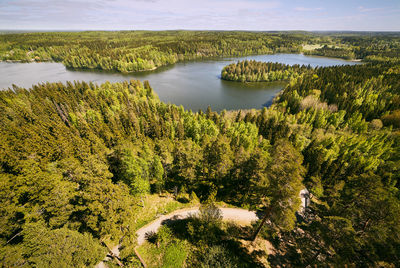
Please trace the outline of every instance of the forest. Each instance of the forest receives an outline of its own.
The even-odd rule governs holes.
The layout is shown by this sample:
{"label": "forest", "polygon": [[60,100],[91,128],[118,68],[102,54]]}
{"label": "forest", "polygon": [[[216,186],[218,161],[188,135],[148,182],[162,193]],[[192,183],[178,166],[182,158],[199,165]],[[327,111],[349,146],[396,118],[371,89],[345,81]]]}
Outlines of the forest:
{"label": "forest", "polygon": [[[48,61],[62,62],[67,67],[73,69],[95,69],[113,71],[125,73],[149,70],[182,61],[217,57],[238,56],[279,53],[302,53],[314,55],[352,59],[357,59],[370,62],[382,62],[397,61],[400,53],[400,39],[398,34],[394,33],[378,34],[380,33],[370,34],[344,33],[328,34],[308,32],[252,32],[230,31],[130,31],[89,31],[85,32],[54,32],[13,34],[9,33],[0,35],[0,60],[5,61],[37,62]],[[317,47],[309,49],[309,45]]]}
{"label": "forest", "polygon": [[292,53],[301,51],[301,45],[308,36],[288,33],[270,33],[199,31],[166,31],[160,32],[138,31],[121,31],[117,32],[91,32],[4,34],[0,36],[0,60],[7,61],[21,61],[25,62],[34,61],[52,61],[61,62],[70,69],[97,69],[127,73],[138,71],[152,70],[165,65],[173,64],[180,61],[226,56],[240,56],[256,54],[268,54],[284,52]]}
{"label": "forest", "polygon": [[[161,102],[147,81],[131,81],[97,84],[83,81],[38,84],[29,89],[15,87],[0,92],[0,262],[3,266],[44,267],[93,266],[104,258],[108,251],[104,244],[120,244],[120,261],[128,267],[140,265],[134,250],[137,244],[135,231],[146,223],[142,217],[156,205],[147,201],[155,196],[172,195],[176,200],[167,211],[188,202],[202,202],[200,216],[162,227],[158,233],[148,237],[149,243],[140,253],[160,257],[157,261],[168,267],[178,264],[194,267],[324,266],[387,267],[400,267],[400,67],[398,57],[399,40],[391,36],[337,36],[290,33],[277,34],[199,32],[196,42],[192,32],[122,32],[96,33],[79,33],[8,34],[0,36],[3,61],[27,56],[67,62],[75,52],[77,61],[92,57],[94,63],[105,57],[131,63],[138,54],[149,60],[163,51],[172,55],[181,48],[182,55],[196,55],[201,48],[207,56],[239,53],[262,53],[258,45],[270,40],[276,47],[271,52],[300,49],[303,41],[308,39],[320,42],[343,42],[353,47],[356,57],[366,59],[366,64],[315,68],[253,62],[240,62],[231,66],[232,71],[247,75],[246,68],[260,72],[291,70],[297,75],[287,76],[287,85],[268,108],[248,110],[214,112],[210,107],[205,111],[193,112],[176,105]],[[216,205],[220,203],[256,211],[269,218],[262,227],[258,239],[269,240],[277,251],[266,257],[268,263],[260,263],[257,254],[250,254],[242,243],[244,236],[251,236],[256,226],[245,229],[222,221]],[[302,215],[296,213],[300,207],[299,191],[305,187],[310,191],[311,204]],[[140,52],[131,58],[125,56],[138,47]],[[153,44],[145,50],[141,50],[150,39]],[[183,41],[172,41],[179,35]],[[7,55],[12,50],[20,54]],[[241,35],[244,42],[237,42]],[[104,42],[95,43],[101,37]]]}

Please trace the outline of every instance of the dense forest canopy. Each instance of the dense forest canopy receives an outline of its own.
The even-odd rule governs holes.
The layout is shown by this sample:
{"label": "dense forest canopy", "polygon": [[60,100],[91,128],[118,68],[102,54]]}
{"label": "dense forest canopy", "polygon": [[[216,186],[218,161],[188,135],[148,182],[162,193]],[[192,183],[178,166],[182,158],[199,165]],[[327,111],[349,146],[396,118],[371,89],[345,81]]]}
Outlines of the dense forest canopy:
{"label": "dense forest canopy", "polygon": [[[148,61],[160,54],[193,56],[202,51],[207,56],[241,53],[262,53],[267,40],[277,47],[265,46],[267,52],[301,49],[303,43],[320,42],[346,44],[360,57],[375,59],[373,64],[310,68],[290,78],[287,85],[271,107],[260,110],[214,112],[211,108],[204,112],[193,113],[175,105],[162,103],[154,93],[149,82],[131,81],[98,85],[86,82],[44,83],[25,89],[16,87],[0,92],[0,262],[5,266],[92,266],[104,257],[106,250],[101,241],[119,241],[122,236],[121,254],[124,263],[131,264],[134,253],[136,220],[142,197],[150,193],[174,192],[189,193],[204,202],[211,199],[268,213],[269,219],[261,233],[272,241],[278,250],[269,260],[271,264],[309,265],[400,266],[400,67],[398,63],[398,39],[391,36],[350,35],[346,36],[226,32],[85,32],[81,33],[60,33],[8,34],[0,36],[2,59],[18,59],[16,52],[27,60],[36,53],[40,60],[49,59],[61,61],[90,59],[91,64],[105,58],[128,63],[139,57]],[[210,246],[200,237],[203,256],[191,259],[198,266],[214,262],[224,256],[229,263],[237,262],[213,236],[210,240],[217,245]],[[312,202],[299,222],[294,214],[299,208],[299,191],[305,187],[311,192]],[[215,229],[207,229],[195,221],[189,222],[191,239],[196,239],[200,226],[205,234],[213,234]],[[173,252],[183,252],[186,244],[172,243]],[[243,266],[253,267],[244,258],[239,263]],[[140,51],[129,59],[127,50]],[[274,68],[279,65],[265,64]]]}
{"label": "dense forest canopy", "polygon": [[260,62],[252,60],[245,60],[225,66],[221,72],[221,78],[225,80],[231,81],[250,82],[263,82],[282,81],[286,81],[299,76],[302,73],[308,70],[313,69],[309,66],[301,66],[297,64],[293,65],[288,65],[280,63],[264,62]]}

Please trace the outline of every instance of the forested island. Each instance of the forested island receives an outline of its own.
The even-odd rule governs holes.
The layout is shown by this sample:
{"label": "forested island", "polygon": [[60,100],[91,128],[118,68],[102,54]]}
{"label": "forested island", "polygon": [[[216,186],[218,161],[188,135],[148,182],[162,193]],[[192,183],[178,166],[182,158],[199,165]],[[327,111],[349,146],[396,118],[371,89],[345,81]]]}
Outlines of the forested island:
{"label": "forested island", "polygon": [[252,60],[248,61],[247,60],[235,63],[225,66],[221,72],[221,79],[230,81],[251,82],[262,82],[283,81],[287,81],[293,78],[297,77],[304,72],[308,70],[313,69],[309,66],[301,66],[297,64],[293,65],[288,65],[280,63],[264,62],[260,62]]}
{"label": "forested island", "polygon": [[[290,33],[196,32],[91,32],[10,34],[0,35],[0,53],[2,60],[59,60],[75,68],[94,68],[121,71],[142,70],[167,64],[170,56],[175,60],[224,55],[301,51],[303,42],[336,43],[344,44],[366,63],[359,65],[310,68],[306,66],[290,66],[274,63],[244,62],[230,65],[229,70],[253,81],[272,71],[286,73],[288,83],[269,108],[215,112],[210,108],[205,111],[193,112],[176,105],[161,102],[147,81],[131,81],[97,84],[83,81],[38,84],[29,89],[15,87],[0,92],[0,263],[4,266],[44,267],[93,266],[104,258],[111,246],[119,245],[120,255],[108,264],[113,265],[140,266],[137,250],[149,266],[190,267],[340,266],[371,266],[400,267],[400,91],[399,38],[392,35],[351,35],[345,36]],[[159,216],[180,208],[200,205],[200,216],[164,224],[157,233],[149,233],[145,244],[138,246],[135,232]],[[222,221],[218,206],[242,207],[259,213],[264,220],[247,226]],[[310,192],[311,203],[299,214],[300,203],[299,191],[305,188]],[[275,250],[271,255],[261,245],[269,240]],[[136,67],[141,58],[147,64]],[[249,244],[255,238],[263,243]]]}

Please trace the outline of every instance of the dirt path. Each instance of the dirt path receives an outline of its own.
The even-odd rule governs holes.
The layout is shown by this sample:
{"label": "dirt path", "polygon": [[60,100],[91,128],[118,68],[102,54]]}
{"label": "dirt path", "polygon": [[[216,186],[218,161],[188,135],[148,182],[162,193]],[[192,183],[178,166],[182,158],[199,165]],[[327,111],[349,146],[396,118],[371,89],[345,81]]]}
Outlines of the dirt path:
{"label": "dirt path", "polygon": [[[163,221],[170,219],[183,219],[195,214],[199,212],[199,207],[184,209],[175,211],[169,214],[162,216],[145,226],[141,228],[136,232],[138,239],[138,246],[144,243],[146,239],[145,237],[146,233],[151,232],[157,232],[158,228],[161,226]],[[257,216],[254,212],[243,209],[237,208],[220,208],[222,214],[223,220],[232,221],[244,225],[249,224],[253,221],[259,220]]]}
{"label": "dirt path", "polygon": [[[138,241],[138,245],[143,244],[146,240],[146,233],[151,232],[157,232],[157,231],[165,220],[174,219],[183,219],[196,214],[200,211],[198,207],[189,208],[178,210],[166,215],[161,216],[140,229],[136,231]],[[229,221],[233,221],[239,224],[243,225],[247,225],[254,221],[259,219],[255,213],[255,212],[243,209],[237,208],[220,208],[223,220]],[[119,244],[112,249],[113,253],[117,256],[119,255]],[[103,261],[94,266],[97,268],[106,268],[107,266]],[[109,260],[107,256],[105,260]]]}
{"label": "dirt path", "polygon": [[[112,258],[107,255],[104,259],[104,260],[98,263],[95,267],[96,268],[107,268],[108,266],[105,262],[111,261]],[[119,256],[119,245],[117,245],[111,249],[113,253],[117,256]]]}

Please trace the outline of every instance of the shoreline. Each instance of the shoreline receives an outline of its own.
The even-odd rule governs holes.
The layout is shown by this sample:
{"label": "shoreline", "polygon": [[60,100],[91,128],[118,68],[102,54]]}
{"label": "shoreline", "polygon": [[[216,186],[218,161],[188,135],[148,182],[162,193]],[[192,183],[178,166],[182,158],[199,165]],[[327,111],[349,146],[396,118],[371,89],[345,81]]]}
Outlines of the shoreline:
{"label": "shoreline", "polygon": [[[64,61],[45,60],[41,61],[36,61],[35,59],[25,60],[1,60],[0,58],[0,62],[11,63],[22,63],[20,64],[29,63],[60,63],[64,65],[67,69],[74,70],[80,70],[101,71],[119,73],[124,74],[128,74],[144,72],[150,72],[165,67],[188,61],[209,60],[223,59],[230,60],[237,58],[252,56],[270,55],[283,54],[297,54],[305,56],[318,57],[326,58],[335,59],[341,60],[349,62],[362,62],[363,59],[357,59],[349,60],[338,57],[331,57],[316,55],[307,55],[303,52],[291,53],[284,53],[279,52],[275,53],[271,53],[253,54],[237,56],[232,56],[228,55],[222,56],[217,56],[203,57],[185,60],[179,60],[174,63],[160,66],[149,69],[139,70],[135,71],[123,72],[115,70],[111,70],[95,68],[78,68],[68,67],[62,63]],[[225,81],[231,81],[230,79]]]}
{"label": "shoreline", "polygon": [[361,62],[364,60],[362,59],[347,59],[340,57],[332,57],[320,55],[312,54],[304,54],[304,52],[299,53],[304,56],[315,57],[320,58],[324,58],[335,59],[344,61],[349,62]]}
{"label": "shoreline", "polygon": [[36,61],[35,59],[31,59],[26,61],[24,60],[0,60],[0,62],[11,63],[44,63],[49,62],[60,63],[62,62],[58,62],[51,60]]}

